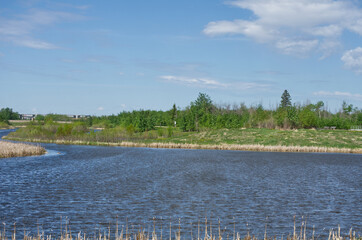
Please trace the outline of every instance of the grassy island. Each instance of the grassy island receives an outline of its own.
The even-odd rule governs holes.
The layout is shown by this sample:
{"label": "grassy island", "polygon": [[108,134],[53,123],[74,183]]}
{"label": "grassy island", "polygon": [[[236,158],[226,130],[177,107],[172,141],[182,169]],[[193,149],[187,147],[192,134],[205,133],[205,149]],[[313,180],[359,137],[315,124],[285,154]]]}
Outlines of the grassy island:
{"label": "grassy island", "polygon": [[45,149],[39,146],[29,145],[31,144],[18,143],[14,143],[10,142],[0,141],[0,158],[17,157],[39,155],[45,154]]}

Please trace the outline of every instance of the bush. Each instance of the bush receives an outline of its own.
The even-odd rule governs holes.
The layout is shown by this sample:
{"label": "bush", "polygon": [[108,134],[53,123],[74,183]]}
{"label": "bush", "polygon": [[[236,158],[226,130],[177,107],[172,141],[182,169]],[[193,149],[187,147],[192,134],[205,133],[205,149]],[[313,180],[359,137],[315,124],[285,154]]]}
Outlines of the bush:
{"label": "bush", "polygon": [[126,127],[126,131],[129,136],[133,136],[133,135],[135,132],[135,127],[131,124],[130,124]]}
{"label": "bush", "polygon": [[163,129],[161,128],[160,127],[157,131],[159,137],[163,137],[164,133]]}
{"label": "bush", "polygon": [[85,122],[75,122],[77,123],[73,123],[73,126],[71,132],[72,135],[76,135],[83,134],[87,132],[89,132],[89,130]]}

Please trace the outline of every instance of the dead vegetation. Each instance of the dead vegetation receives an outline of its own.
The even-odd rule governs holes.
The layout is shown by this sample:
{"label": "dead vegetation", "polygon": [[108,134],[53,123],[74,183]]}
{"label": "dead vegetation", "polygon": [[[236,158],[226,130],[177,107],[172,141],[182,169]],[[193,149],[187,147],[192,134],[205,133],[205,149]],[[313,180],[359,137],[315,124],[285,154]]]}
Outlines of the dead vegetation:
{"label": "dead vegetation", "polygon": [[25,156],[40,155],[44,154],[46,152],[45,149],[39,146],[29,144],[19,143],[8,142],[4,141],[0,141],[0,158],[19,157]]}
{"label": "dead vegetation", "polygon": [[[181,232],[181,225],[180,220],[176,229],[173,229],[170,222],[169,228],[164,230],[161,223],[161,229],[156,230],[155,218],[154,217],[152,230],[140,226],[139,229],[129,229],[128,224],[120,229],[119,228],[117,219],[116,229],[111,231],[110,224],[107,230],[102,233],[98,230],[98,234],[91,235],[87,235],[84,233],[72,234],[71,227],[66,224],[65,229],[61,228],[60,236],[56,237],[51,235],[46,235],[38,230],[37,234],[33,236],[29,235],[24,231],[23,240],[114,240],[181,240],[185,239],[196,240],[266,240],[277,240],[277,236],[268,236],[267,229],[267,225],[265,225],[265,232],[262,234],[263,238],[259,238],[254,235],[250,235],[249,230],[243,238],[240,233],[235,230],[235,223],[234,226],[234,230],[225,236],[225,229],[221,229],[220,220],[218,222],[218,226],[217,230],[213,232],[212,224],[205,219],[205,225],[201,226],[199,221],[197,227],[197,232],[193,232],[193,226],[191,223],[190,234],[191,235],[185,236],[184,228]],[[296,227],[295,218],[294,216],[294,225],[293,232],[284,237],[282,235],[280,239],[293,240],[320,240],[324,239],[333,240],[362,240],[360,235],[356,236],[356,232],[350,229],[348,233],[343,235],[339,226],[336,230],[332,229],[329,232],[328,238],[325,237],[315,236],[315,231],[314,226],[310,237],[307,233],[307,220],[303,220],[300,227]],[[14,222],[14,229],[10,239],[9,237],[8,239],[5,228],[5,222],[4,225],[4,229],[0,231],[0,240],[16,240],[16,225]]]}

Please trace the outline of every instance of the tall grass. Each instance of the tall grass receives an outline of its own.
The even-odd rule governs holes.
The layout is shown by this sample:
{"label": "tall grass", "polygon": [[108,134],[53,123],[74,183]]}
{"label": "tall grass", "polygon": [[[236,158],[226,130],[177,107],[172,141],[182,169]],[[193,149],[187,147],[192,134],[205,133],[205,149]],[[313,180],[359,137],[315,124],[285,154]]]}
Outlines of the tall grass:
{"label": "tall grass", "polygon": [[46,124],[26,127],[11,133],[4,138],[18,141],[47,142],[63,144],[75,144],[138,147],[165,148],[206,149],[279,152],[326,152],[349,153],[362,153],[362,136],[361,132],[342,131],[342,130],[329,131],[303,130],[287,131],[264,129],[221,129],[215,130],[209,129],[199,132],[182,132],[176,128],[160,128],[145,132],[135,132],[130,129],[119,127],[96,132],[90,131],[84,125],[68,124]]}
{"label": "tall grass", "polygon": [[90,145],[101,146],[111,146],[130,147],[153,148],[183,149],[195,149],[218,150],[248,151],[271,152],[298,152],[321,153],[347,153],[362,154],[362,148],[348,148],[326,147],[300,146],[284,146],[280,145],[276,146],[271,146],[256,144],[247,144],[243,145],[235,144],[200,144],[178,143],[152,142],[148,143],[144,142],[127,142],[129,141],[113,142],[90,141],[74,140],[60,140],[62,139],[54,140],[32,139],[24,139],[11,137],[8,139],[23,141],[40,142],[44,142],[60,144]]}
{"label": "tall grass", "polygon": [[31,144],[18,143],[14,143],[10,142],[0,141],[0,158],[17,157],[25,156],[40,155],[44,154],[46,152],[45,149],[39,146],[29,145]]}
{"label": "tall grass", "polygon": [[[116,229],[111,231],[110,225],[107,230],[102,233],[100,231],[92,236],[92,235],[89,236],[84,233],[73,234],[69,225],[65,225],[65,230],[61,229],[60,236],[49,235],[45,235],[44,232],[39,232],[39,226],[36,235],[30,235],[24,232],[23,240],[114,240],[181,240],[185,239],[196,240],[249,240],[277,240],[277,236],[268,236],[267,225],[265,225],[265,232],[260,235],[264,238],[259,238],[254,235],[250,235],[249,229],[245,236],[241,236],[241,234],[235,230],[235,224],[234,227],[234,231],[226,234],[224,229],[222,230],[219,220],[217,230],[213,232],[212,224],[207,222],[207,218],[204,226],[197,225],[197,232],[193,232],[193,226],[191,223],[190,236],[181,230],[181,226],[180,219],[176,230],[172,228],[171,222],[169,228],[164,230],[162,224],[160,230],[156,230],[155,219],[154,221],[152,230],[147,230],[143,227],[129,229],[128,225],[119,229],[118,222],[117,220]],[[288,234],[285,238],[287,240],[319,240],[323,239],[334,240],[362,240],[360,235],[356,236],[356,232],[350,229],[348,234],[343,235],[339,226],[336,230],[331,229],[329,232],[328,237],[315,236],[315,231],[314,226],[312,233],[308,237],[307,228],[307,224],[304,220],[299,228],[296,226],[294,217],[294,223],[293,232]],[[16,240],[16,224],[14,224],[14,229],[9,239],[5,227],[0,232],[0,240]],[[283,240],[283,236],[279,239]]]}
{"label": "tall grass", "polygon": [[10,128],[10,125],[8,123],[1,121],[0,122],[0,129],[6,129]]}

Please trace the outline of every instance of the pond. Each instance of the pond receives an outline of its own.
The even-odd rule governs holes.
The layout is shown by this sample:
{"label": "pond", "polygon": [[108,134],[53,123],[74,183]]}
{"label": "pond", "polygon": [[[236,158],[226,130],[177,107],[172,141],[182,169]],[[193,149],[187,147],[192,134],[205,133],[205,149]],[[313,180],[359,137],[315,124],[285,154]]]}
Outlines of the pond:
{"label": "pond", "polygon": [[[266,228],[269,236],[286,236],[293,231],[293,215],[299,228],[303,217],[307,219],[307,231],[311,231],[314,225],[317,236],[327,236],[330,229],[340,226],[345,234],[351,226],[358,233],[362,233],[362,155],[342,154],[278,153],[208,150],[156,149],[42,144],[48,151],[48,155],[31,157],[0,159],[0,221],[6,224],[9,234],[15,221],[20,235],[24,229],[31,235],[37,232],[38,227],[46,234],[58,234],[65,224],[69,224],[73,233],[81,231],[90,234],[107,231],[109,225],[113,229],[118,218],[119,226],[140,227],[153,229],[153,217],[159,232],[162,225],[166,237],[170,221],[175,231],[180,219],[183,236],[188,238],[192,222],[195,234],[198,222],[204,227],[205,216],[212,221],[215,234],[219,218],[222,228],[226,228],[224,235],[233,233],[234,228],[243,235],[248,231],[262,239]],[[0,136],[8,134],[9,130],[1,130]]]}

